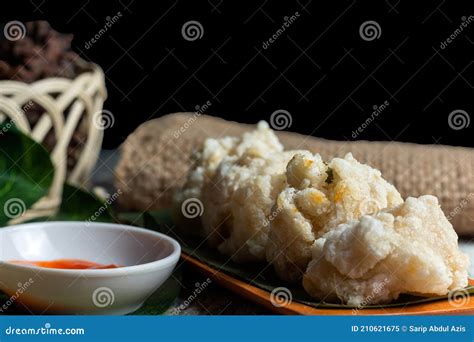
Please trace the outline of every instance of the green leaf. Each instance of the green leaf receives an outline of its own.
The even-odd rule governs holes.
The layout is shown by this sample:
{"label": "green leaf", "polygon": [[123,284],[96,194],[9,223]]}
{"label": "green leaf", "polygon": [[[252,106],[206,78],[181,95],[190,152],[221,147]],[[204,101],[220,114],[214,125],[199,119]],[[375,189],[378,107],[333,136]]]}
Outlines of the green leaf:
{"label": "green leaf", "polygon": [[181,269],[176,269],[168,280],[157,290],[149,297],[143,306],[130,315],[161,315],[167,310],[175,303],[176,299],[179,295],[181,288],[180,284],[182,279]]}
{"label": "green leaf", "polygon": [[60,221],[80,221],[103,222],[114,222],[112,211],[109,204],[100,200],[93,194],[68,184],[64,184],[63,189],[62,202],[56,214],[52,216],[36,218],[28,222]]}
{"label": "green leaf", "polygon": [[135,212],[126,212],[124,213],[118,213],[118,220],[120,223],[137,226],[145,228],[148,228],[149,225],[152,230],[157,224],[156,222],[153,218],[148,212],[141,213]]}
{"label": "green leaf", "polygon": [[0,226],[3,226],[12,219],[20,216],[29,208],[41,198],[47,194],[52,183],[54,175],[54,168],[48,153],[43,146],[37,143],[32,139],[21,132],[13,126],[0,125]]}
{"label": "green leaf", "polygon": [[[288,288],[291,292],[294,300],[316,308],[333,308],[350,309],[356,307],[348,305],[329,303],[315,300],[308,295],[301,285],[289,284],[279,279],[271,267],[265,263],[246,264],[244,265],[229,261],[228,257],[220,255],[217,251],[206,246],[197,240],[184,237],[177,234],[173,224],[169,210],[161,210],[140,215],[147,218],[146,227],[164,233],[173,237],[180,241],[183,252],[218,270],[240,279],[252,285],[270,292],[276,288],[283,286]],[[446,299],[449,296],[423,297],[408,295],[401,295],[397,300],[389,304],[377,305],[367,305],[363,308],[379,308],[398,307]],[[470,286],[466,288],[467,293],[474,295],[474,286]],[[141,220],[136,223],[143,223]]]}
{"label": "green leaf", "polygon": [[58,213],[51,220],[66,221],[84,221],[88,220],[96,222],[113,222],[112,213],[110,206],[110,203],[101,201],[93,194],[65,183],[63,189],[62,201]]}

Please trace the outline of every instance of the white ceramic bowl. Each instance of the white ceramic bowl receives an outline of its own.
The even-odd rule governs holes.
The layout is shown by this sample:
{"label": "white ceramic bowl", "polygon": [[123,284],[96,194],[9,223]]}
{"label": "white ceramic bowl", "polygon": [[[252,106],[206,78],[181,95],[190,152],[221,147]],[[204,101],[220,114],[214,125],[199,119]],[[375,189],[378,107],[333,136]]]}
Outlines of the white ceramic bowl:
{"label": "white ceramic bowl", "polygon": [[[18,225],[0,229],[0,290],[11,296],[9,305],[19,304],[34,313],[114,315],[130,313],[138,309],[151,294],[168,279],[180,257],[180,246],[175,240],[165,235],[145,229],[116,224],[76,222],[43,222]],[[115,264],[123,267],[111,269],[84,270],[54,269],[15,264],[7,262],[13,260],[40,261],[57,259],[82,259],[103,264]]]}

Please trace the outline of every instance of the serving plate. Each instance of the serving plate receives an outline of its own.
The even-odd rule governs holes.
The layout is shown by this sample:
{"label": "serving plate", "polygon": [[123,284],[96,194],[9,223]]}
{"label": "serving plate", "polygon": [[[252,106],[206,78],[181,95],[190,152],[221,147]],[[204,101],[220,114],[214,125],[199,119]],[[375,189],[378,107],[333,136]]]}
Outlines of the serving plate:
{"label": "serving plate", "polygon": [[[135,213],[129,213],[122,218],[125,220],[172,236],[181,243],[181,256],[184,262],[231,291],[265,307],[275,313],[294,315],[461,315],[474,314],[474,279],[469,280],[469,287],[448,296],[429,298],[401,295],[399,299],[389,304],[379,305],[370,305],[363,307],[352,307],[347,305],[319,302],[310,297],[304,290],[301,285],[287,284],[277,277],[271,266],[266,263],[246,264],[237,264],[205,245],[202,241],[182,236],[174,227],[169,210],[163,210],[139,214]],[[283,299],[275,295],[282,295]]]}
{"label": "serving plate", "polygon": [[[227,274],[212,267],[192,256],[183,252],[182,257],[187,263],[205,275],[231,291],[265,307],[271,311],[279,314],[294,315],[465,315],[474,314],[474,295],[459,298],[458,302],[453,304],[447,299],[442,299],[428,302],[390,307],[376,307],[374,308],[366,307],[362,309],[346,308],[316,308],[298,301],[293,300],[283,305],[274,305],[271,292],[254,285],[252,285],[231,275]],[[470,278],[469,285],[474,286],[474,280]]]}

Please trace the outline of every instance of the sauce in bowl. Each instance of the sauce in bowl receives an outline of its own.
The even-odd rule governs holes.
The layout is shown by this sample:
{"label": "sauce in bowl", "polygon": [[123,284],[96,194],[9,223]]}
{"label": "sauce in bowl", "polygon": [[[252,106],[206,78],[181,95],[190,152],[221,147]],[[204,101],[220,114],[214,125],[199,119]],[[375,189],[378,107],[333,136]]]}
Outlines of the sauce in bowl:
{"label": "sauce in bowl", "polygon": [[56,259],[58,260],[44,261],[29,261],[13,260],[8,262],[15,264],[26,265],[41,267],[45,268],[64,269],[108,269],[119,268],[120,266],[113,264],[106,265],[79,259]]}

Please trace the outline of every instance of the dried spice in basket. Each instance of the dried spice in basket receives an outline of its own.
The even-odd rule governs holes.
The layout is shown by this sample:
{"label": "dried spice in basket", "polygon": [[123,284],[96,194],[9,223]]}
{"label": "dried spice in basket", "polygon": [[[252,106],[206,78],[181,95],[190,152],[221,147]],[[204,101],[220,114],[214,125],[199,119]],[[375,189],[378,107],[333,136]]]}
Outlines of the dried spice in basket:
{"label": "dried spice in basket", "polygon": [[[25,23],[26,32],[23,38],[16,40],[0,40],[0,80],[9,80],[30,83],[50,77],[59,77],[73,79],[82,73],[91,70],[71,48],[72,35],[57,32],[44,20]],[[72,170],[77,161],[87,136],[86,126],[80,121],[68,147],[67,170]],[[22,108],[31,126],[34,127],[43,114],[44,109],[36,103],[28,103]],[[52,129],[45,138],[43,144],[48,151],[52,151],[58,140]],[[68,110],[64,114],[67,118]]]}

